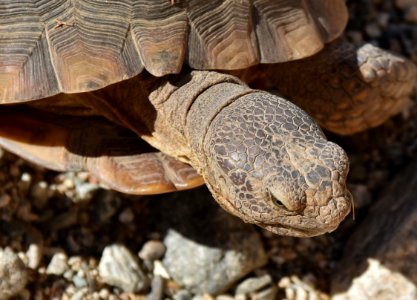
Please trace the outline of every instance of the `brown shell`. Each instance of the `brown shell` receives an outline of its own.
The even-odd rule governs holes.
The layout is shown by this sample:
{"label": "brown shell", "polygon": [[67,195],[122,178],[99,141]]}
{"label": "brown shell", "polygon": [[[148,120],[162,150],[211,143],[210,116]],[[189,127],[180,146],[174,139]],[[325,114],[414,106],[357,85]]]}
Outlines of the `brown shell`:
{"label": "brown shell", "polygon": [[144,68],[155,76],[180,72],[184,62],[196,69],[241,69],[260,63],[277,63],[307,57],[319,51],[325,44],[340,35],[347,21],[347,12],[344,0],[176,0],[174,5],[171,0],[115,0],[111,1],[89,0],[5,0],[0,2],[0,103],[15,103],[39,99],[59,93],[74,93],[95,90],[139,74]]}

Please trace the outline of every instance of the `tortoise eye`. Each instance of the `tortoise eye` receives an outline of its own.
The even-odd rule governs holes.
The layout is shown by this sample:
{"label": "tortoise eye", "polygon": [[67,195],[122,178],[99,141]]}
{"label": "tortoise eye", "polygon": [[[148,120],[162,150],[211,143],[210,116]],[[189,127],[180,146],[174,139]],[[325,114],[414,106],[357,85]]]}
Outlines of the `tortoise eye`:
{"label": "tortoise eye", "polygon": [[286,209],[286,208],[282,201],[273,197],[272,201],[273,201],[274,204],[278,207],[282,209]]}

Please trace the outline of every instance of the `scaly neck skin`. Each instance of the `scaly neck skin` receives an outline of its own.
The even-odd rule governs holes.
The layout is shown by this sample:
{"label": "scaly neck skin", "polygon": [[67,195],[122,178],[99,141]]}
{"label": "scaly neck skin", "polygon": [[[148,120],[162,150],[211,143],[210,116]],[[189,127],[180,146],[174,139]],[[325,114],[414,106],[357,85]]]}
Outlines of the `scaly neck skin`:
{"label": "scaly neck skin", "polygon": [[202,170],[201,160],[203,137],[210,124],[210,122],[217,114],[224,107],[245,94],[254,92],[235,77],[215,72],[198,72],[193,72],[188,76],[183,77],[178,81],[170,81],[170,76],[166,81],[159,85],[149,93],[149,100],[155,112],[155,118],[152,124],[148,124],[150,135],[142,135],[141,137],[158,149],[174,157],[191,164],[198,170]]}
{"label": "scaly neck skin", "polygon": [[188,76],[172,82],[168,80],[160,84],[149,93],[149,99],[154,111],[154,119],[152,123],[148,122],[150,135],[142,135],[151,145],[172,156],[189,163],[199,171],[218,203],[229,212],[248,222],[253,223],[279,234],[305,237],[317,235],[334,230],[350,210],[351,197],[345,186],[345,182],[348,170],[348,161],[345,153],[340,147],[326,140],[321,130],[305,112],[286,100],[261,91],[251,90],[234,77],[213,72],[201,72],[195,71]]}

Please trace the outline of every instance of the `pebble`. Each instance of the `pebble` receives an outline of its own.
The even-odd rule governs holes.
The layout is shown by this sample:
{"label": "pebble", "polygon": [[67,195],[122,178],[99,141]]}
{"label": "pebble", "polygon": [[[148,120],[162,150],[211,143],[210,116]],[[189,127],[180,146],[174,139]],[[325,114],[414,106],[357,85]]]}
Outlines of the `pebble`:
{"label": "pebble", "polygon": [[24,289],[28,278],[27,270],[24,264],[20,258],[9,247],[4,249],[0,249],[0,299],[6,299],[17,294]]}
{"label": "pebble", "polygon": [[156,260],[154,261],[153,270],[153,275],[155,276],[159,276],[166,279],[171,279],[169,274],[166,268],[162,262],[158,260]]}
{"label": "pebble", "polygon": [[122,245],[115,244],[106,247],[103,252],[99,265],[99,274],[103,281],[104,282],[110,285],[118,287],[125,292],[136,292],[145,291],[149,285],[149,280],[140,266],[137,260],[126,247]]}
{"label": "pebble", "polygon": [[215,300],[234,300],[236,299],[232,296],[227,294],[224,294],[216,296]]}
{"label": "pebble", "polygon": [[128,224],[132,222],[133,222],[134,218],[135,217],[133,212],[130,208],[126,208],[126,209],[122,211],[119,215],[118,219],[121,223]]}
{"label": "pebble", "polygon": [[48,200],[53,194],[53,190],[50,190],[46,181],[40,181],[38,182],[37,182],[32,186],[30,194],[34,198],[33,202],[35,206],[39,209],[41,209],[47,204]]}
{"label": "pebble", "polygon": [[[212,295],[218,294],[226,290],[235,282],[251,271],[265,264],[267,259],[259,237],[255,231],[249,226],[243,226],[237,230],[229,230],[226,220],[220,223],[218,218],[219,224],[208,225],[208,228],[212,228],[222,237],[218,238],[214,233],[211,241],[206,243],[199,243],[176,231],[170,229],[164,240],[167,250],[163,261],[170,275],[183,286],[195,293],[208,293]],[[220,224],[225,227],[220,230]],[[232,218],[228,214],[226,218]],[[234,219],[232,220],[236,222],[241,222]]]}
{"label": "pebble", "polygon": [[107,299],[109,297],[110,293],[110,291],[106,288],[104,288],[100,290],[99,293],[100,298],[105,299]]}
{"label": "pebble", "polygon": [[164,295],[164,287],[165,283],[163,278],[159,276],[154,276],[151,283],[151,289],[150,293],[146,296],[147,300],[162,300]]}
{"label": "pebble", "polygon": [[77,288],[82,288],[87,286],[87,281],[83,278],[77,275],[75,275],[72,279],[72,281]]}
{"label": "pebble", "polygon": [[12,199],[10,195],[8,194],[2,194],[4,195],[0,196],[0,208],[4,208],[4,207],[8,206]]}
{"label": "pebble", "polygon": [[261,277],[249,278],[245,280],[237,286],[235,292],[235,296],[240,295],[246,295],[245,299],[262,300],[274,300],[276,297],[278,289],[273,283],[272,277],[267,274]]}
{"label": "pebble", "polygon": [[298,299],[314,300],[316,299],[325,300],[329,299],[329,297],[312,286],[309,283],[302,280],[296,276],[292,276],[290,277],[283,277],[280,281],[278,285],[281,288],[285,290],[285,299],[288,300],[300,300]]}
{"label": "pebble", "polygon": [[75,182],[75,190],[77,195],[78,201],[88,201],[92,199],[95,192],[99,189],[98,185],[82,181],[78,178]]}
{"label": "pebble", "polygon": [[19,188],[24,191],[27,191],[29,188],[32,181],[32,177],[30,173],[24,172],[21,176],[20,180],[18,184],[19,184]]}
{"label": "pebble", "polygon": [[365,32],[372,38],[376,38],[380,36],[381,35],[381,31],[379,26],[375,23],[368,23],[365,28]]}
{"label": "pebble", "polygon": [[27,266],[32,269],[36,269],[39,265],[41,261],[43,253],[43,249],[42,245],[36,244],[30,244],[27,251],[26,252],[27,262]]}
{"label": "pebble", "polygon": [[182,290],[178,290],[173,296],[173,300],[191,300],[192,298],[192,296],[190,292],[184,289],[180,289]]}
{"label": "pebble", "polygon": [[88,289],[86,288],[82,288],[84,289],[81,289],[75,292],[71,298],[69,299],[74,300],[82,300],[86,299],[86,297],[88,294]]}
{"label": "pebble", "polygon": [[164,245],[161,241],[154,240],[150,240],[145,243],[142,248],[138,254],[139,257],[144,260],[149,260],[153,261],[162,258],[166,250],[166,249]]}

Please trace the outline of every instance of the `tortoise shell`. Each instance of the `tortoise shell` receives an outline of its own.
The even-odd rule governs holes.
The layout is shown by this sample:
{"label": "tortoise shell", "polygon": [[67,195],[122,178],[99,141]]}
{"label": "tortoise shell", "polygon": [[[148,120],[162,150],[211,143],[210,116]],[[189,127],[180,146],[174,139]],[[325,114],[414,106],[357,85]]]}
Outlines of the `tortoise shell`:
{"label": "tortoise shell", "polygon": [[181,0],[91,1],[49,0],[27,1],[0,1],[0,103],[15,103],[43,98],[60,93],[76,93],[99,89],[106,86],[132,77],[145,70],[156,76],[180,72],[184,63],[195,69],[242,69],[261,63],[277,63],[303,58],[315,54],[327,43],[340,35],[346,24],[348,15],[344,0],[294,0],[290,1],[274,0]]}

